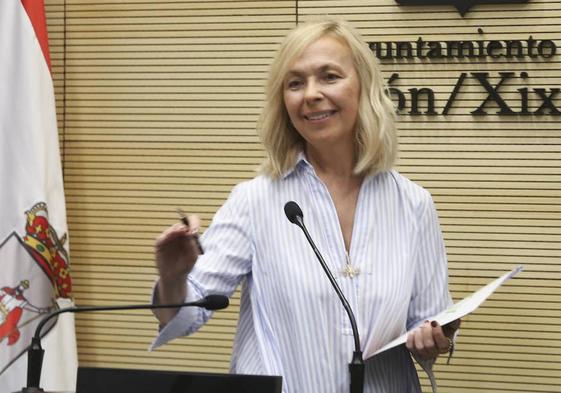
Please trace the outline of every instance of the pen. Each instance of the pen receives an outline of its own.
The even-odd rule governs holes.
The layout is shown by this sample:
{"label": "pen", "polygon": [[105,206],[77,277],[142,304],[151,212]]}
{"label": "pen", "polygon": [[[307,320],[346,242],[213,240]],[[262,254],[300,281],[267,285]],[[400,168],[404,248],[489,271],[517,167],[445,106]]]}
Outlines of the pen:
{"label": "pen", "polygon": [[[186,226],[190,228],[190,226],[187,215],[184,212],[181,208],[176,208],[176,211],[180,218],[180,221]],[[198,233],[193,233],[192,235],[196,243],[198,248],[199,254],[204,254],[204,252],[199,240]]]}

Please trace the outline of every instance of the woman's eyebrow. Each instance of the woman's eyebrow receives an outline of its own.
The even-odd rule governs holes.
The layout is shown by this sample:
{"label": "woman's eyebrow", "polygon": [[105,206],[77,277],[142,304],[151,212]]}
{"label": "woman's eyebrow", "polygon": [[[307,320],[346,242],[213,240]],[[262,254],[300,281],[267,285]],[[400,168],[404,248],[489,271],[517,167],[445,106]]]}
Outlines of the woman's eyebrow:
{"label": "woman's eyebrow", "polygon": [[[331,70],[341,71],[341,67],[334,63],[329,62],[331,63],[322,64],[318,69],[317,67],[317,71],[321,72],[325,72]],[[302,70],[298,69],[292,69],[287,72],[286,77],[297,76],[301,76],[305,74],[306,72]]]}
{"label": "woman's eyebrow", "polygon": [[319,68],[319,72],[323,72],[331,70],[341,70],[341,67],[333,63],[327,63]]}

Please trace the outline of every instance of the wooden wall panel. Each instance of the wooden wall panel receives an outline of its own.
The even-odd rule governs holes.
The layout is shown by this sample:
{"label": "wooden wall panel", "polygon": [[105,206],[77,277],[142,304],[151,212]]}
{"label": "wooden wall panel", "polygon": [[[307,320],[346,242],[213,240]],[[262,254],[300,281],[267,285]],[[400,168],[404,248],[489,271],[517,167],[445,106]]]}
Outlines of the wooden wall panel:
{"label": "wooden wall panel", "polygon": [[[390,0],[192,1],[138,1],[46,0],[64,168],[76,302],[83,304],[146,302],[155,276],[152,259],[153,238],[174,220],[177,205],[202,216],[205,227],[234,184],[251,177],[263,154],[254,129],[262,101],[267,67],[281,38],[296,23],[320,14],[338,15],[350,21],[369,41],[384,42],[427,40],[508,40],[549,39],[561,46],[561,1],[532,0],[524,4],[481,4],[473,6],[463,18],[453,6],[401,6]],[[407,104],[400,114],[400,172],[431,190],[436,201],[450,261],[451,289],[455,300],[463,297],[513,266],[524,263],[525,271],[498,291],[482,308],[465,320],[452,365],[436,364],[441,392],[559,392],[561,388],[561,216],[561,117],[550,114],[525,116],[498,116],[496,104],[487,104],[488,116],[471,115],[487,95],[471,72],[488,72],[493,86],[499,81],[499,72],[514,71],[515,77],[500,88],[501,95],[519,112],[518,89],[528,87],[530,110],[542,103],[530,89],[561,87],[561,48],[550,58],[493,59],[381,60],[384,77],[400,74],[391,86],[406,93]],[[80,364],[87,365],[226,372],[237,318],[237,295],[231,308],[193,337],[178,340],[153,353],[145,352],[157,327],[149,313],[81,315],[77,320]],[[411,115],[408,88],[430,87],[434,92],[437,115]],[[449,113],[443,116],[442,110],[461,73],[468,75]],[[556,96],[553,101],[560,109],[561,98]]]}

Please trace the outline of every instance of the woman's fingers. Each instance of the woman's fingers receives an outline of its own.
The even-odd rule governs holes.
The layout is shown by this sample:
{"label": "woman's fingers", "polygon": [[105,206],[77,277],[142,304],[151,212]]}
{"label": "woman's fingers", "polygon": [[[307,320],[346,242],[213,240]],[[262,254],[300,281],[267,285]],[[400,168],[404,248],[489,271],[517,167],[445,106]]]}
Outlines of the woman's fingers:
{"label": "woman's fingers", "polygon": [[167,228],[156,238],[156,242],[155,244],[156,248],[160,247],[172,241],[185,236],[189,234],[188,230],[182,223],[177,223]]}
{"label": "woman's fingers", "polygon": [[200,222],[201,224],[200,218],[196,215],[192,215],[190,216],[189,217],[189,221],[191,232],[192,233],[198,233],[200,226]]}
{"label": "woman's fingers", "polygon": [[423,324],[409,333],[406,344],[407,347],[411,352],[416,354],[423,358],[427,358],[430,357],[430,347],[434,347],[434,343],[432,343],[432,335],[431,333],[432,329],[429,321],[425,321]]}
{"label": "woman's fingers", "polygon": [[171,278],[184,276],[189,273],[195,263],[199,253],[198,245],[194,238],[197,236],[197,232],[200,224],[200,219],[196,216],[189,217],[188,226],[184,222],[179,222],[165,229],[157,238],[155,244],[156,264],[159,270],[160,278]]}
{"label": "woman's fingers", "polygon": [[433,339],[435,343],[437,351],[440,354],[447,353],[450,348],[450,339],[445,335],[443,330],[441,326],[436,321],[432,321],[431,323]]}
{"label": "woman's fingers", "polygon": [[436,321],[430,322],[425,320],[425,323],[412,331],[407,338],[406,347],[412,352],[424,359],[434,358],[440,354],[448,352],[450,345],[450,340],[445,336],[441,326]]}

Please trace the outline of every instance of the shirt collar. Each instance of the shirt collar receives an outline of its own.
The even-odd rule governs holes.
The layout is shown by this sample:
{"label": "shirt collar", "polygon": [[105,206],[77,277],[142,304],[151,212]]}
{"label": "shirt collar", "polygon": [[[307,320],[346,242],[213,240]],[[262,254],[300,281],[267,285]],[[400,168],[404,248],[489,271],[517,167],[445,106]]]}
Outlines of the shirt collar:
{"label": "shirt collar", "polygon": [[[311,164],[307,159],[304,152],[300,151],[297,155],[294,166],[286,171],[280,178],[284,180],[293,174],[295,174],[301,171],[307,171],[310,173],[315,174],[315,170]],[[363,180],[363,183],[371,180],[372,179],[377,177],[381,173],[378,173],[374,175],[366,175]]]}
{"label": "shirt collar", "polygon": [[300,151],[297,155],[294,166],[285,172],[281,177],[281,179],[285,179],[295,172],[306,169],[314,171],[312,166],[307,159],[304,152]]}

